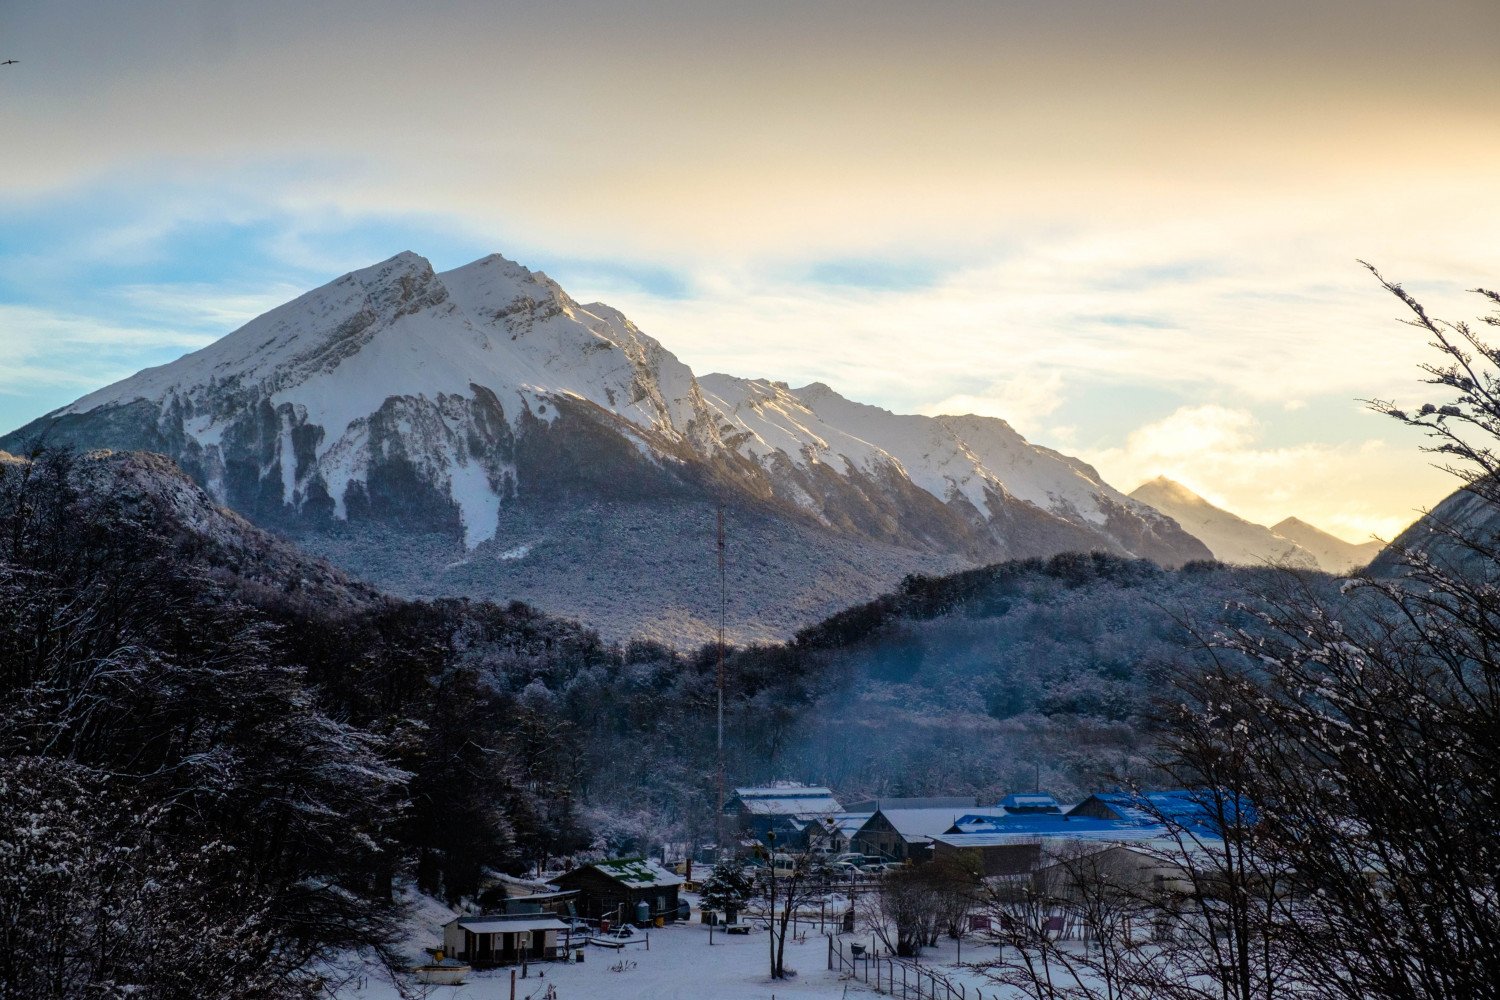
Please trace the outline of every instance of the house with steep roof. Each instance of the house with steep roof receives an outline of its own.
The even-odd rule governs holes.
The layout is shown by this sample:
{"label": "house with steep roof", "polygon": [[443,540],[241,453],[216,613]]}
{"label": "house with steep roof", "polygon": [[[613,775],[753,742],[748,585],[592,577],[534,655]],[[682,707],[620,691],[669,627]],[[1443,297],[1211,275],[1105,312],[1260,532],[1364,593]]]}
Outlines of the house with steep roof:
{"label": "house with steep roof", "polygon": [[931,856],[933,837],[946,833],[962,815],[962,809],[951,807],[925,808],[891,808],[881,805],[850,840],[854,851],[892,861],[925,860]]}
{"label": "house with steep roof", "polygon": [[853,837],[870,818],[874,812],[844,812],[835,814],[826,821],[810,824],[807,829],[810,846],[827,854],[834,855],[853,851],[852,842]]}

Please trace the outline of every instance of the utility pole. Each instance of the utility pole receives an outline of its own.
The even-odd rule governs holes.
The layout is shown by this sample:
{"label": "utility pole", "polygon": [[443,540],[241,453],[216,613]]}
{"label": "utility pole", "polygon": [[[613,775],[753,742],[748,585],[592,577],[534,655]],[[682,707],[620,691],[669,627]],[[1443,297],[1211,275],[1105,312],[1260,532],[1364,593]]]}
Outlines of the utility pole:
{"label": "utility pole", "polygon": [[717,845],[721,859],[725,848],[725,766],[724,733],[725,657],[727,605],[726,544],[724,507],[721,500],[717,509],[717,562],[720,581],[720,611],[717,641]]}

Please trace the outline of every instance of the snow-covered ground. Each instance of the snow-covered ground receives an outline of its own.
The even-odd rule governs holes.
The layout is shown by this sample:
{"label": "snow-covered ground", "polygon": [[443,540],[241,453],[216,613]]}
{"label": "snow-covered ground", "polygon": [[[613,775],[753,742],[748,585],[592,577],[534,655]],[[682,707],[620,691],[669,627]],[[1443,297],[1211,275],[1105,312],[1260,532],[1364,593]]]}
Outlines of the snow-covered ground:
{"label": "snow-covered ground", "polygon": [[[658,1000],[771,1000],[784,997],[805,1000],[841,1000],[846,997],[875,995],[874,987],[828,969],[828,939],[815,927],[803,927],[798,938],[787,941],[785,965],[798,973],[790,979],[772,980],[769,976],[769,938],[763,929],[740,937],[713,932],[699,921],[696,910],[692,921],[650,931],[650,949],[636,943],[619,950],[586,946],[584,963],[540,963],[532,965],[526,979],[516,970],[516,1000],[544,1000],[554,988],[556,1000],[622,1000],[641,996]],[[407,977],[402,980],[403,993],[384,972],[373,967],[336,995],[354,1000],[404,1000],[413,996],[439,1000],[509,1000],[511,968],[474,972],[462,986],[424,987]],[[956,985],[962,982],[970,999],[981,989],[983,1000],[1011,1000],[1012,996],[971,968],[957,965],[957,943],[945,939],[939,948],[926,950],[920,966],[939,969]],[[961,949],[964,964],[994,956],[994,949],[967,940]],[[873,944],[870,933],[863,931],[839,936],[847,952],[849,943]],[[422,910],[427,917],[442,917],[435,903]],[[422,941],[436,944],[435,927]]]}
{"label": "snow-covered ground", "polygon": [[[530,975],[523,980],[517,970],[515,997],[541,1000],[553,986],[558,1000],[618,1000],[634,996],[664,1000],[766,1000],[771,997],[834,998],[866,992],[864,984],[849,983],[827,969],[827,940],[814,932],[803,941],[787,942],[786,966],[799,972],[793,979],[774,981],[769,976],[768,935],[763,931],[735,937],[715,932],[709,945],[709,928],[695,921],[650,931],[650,950],[636,943],[619,950],[588,946],[584,963],[541,963],[530,966]],[[511,968],[474,972],[463,986],[428,988],[432,1000],[508,1000]],[[338,994],[362,1000],[398,1000],[402,995],[384,975],[371,971],[367,985]],[[407,983],[408,996],[423,996],[414,983]]]}

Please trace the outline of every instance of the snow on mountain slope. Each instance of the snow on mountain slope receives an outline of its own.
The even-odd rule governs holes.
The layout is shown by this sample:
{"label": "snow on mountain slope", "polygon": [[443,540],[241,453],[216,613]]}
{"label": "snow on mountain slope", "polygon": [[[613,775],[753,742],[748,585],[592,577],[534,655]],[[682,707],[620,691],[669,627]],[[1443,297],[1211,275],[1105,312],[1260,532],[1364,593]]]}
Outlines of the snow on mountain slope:
{"label": "snow on mountain slope", "polygon": [[[262,316],[221,340],[172,364],[148,370],[81,399],[57,414],[65,417],[140,401],[184,416],[181,429],[201,456],[208,488],[226,500],[225,434],[243,425],[245,413],[264,403],[275,413],[275,442],[264,456],[262,478],[276,466],[282,504],[298,508],[318,497],[330,500],[334,518],[347,519],[350,486],[369,483],[372,452],[383,448],[381,437],[372,438],[372,415],[385,411],[406,458],[439,493],[455,503],[470,547],[493,537],[497,504],[517,487],[513,460],[468,433],[477,418],[475,403],[491,402],[514,434],[524,416],[550,421],[545,398],[562,395],[588,402],[671,442],[685,442],[688,427],[704,410],[691,371],[608,306],[595,314],[573,302],[552,280],[496,255],[438,276],[421,256],[405,252],[381,264],[352,273]],[[298,454],[299,432],[312,434],[311,454]]]}
{"label": "snow on mountain slope", "polygon": [[1104,482],[1094,469],[1078,460],[1029,443],[1004,420],[973,415],[943,416],[898,415],[874,406],[851,401],[819,382],[794,391],[794,396],[829,423],[860,428],[861,436],[893,457],[915,484],[950,503],[961,497],[991,521],[1002,516],[1002,508],[1019,503],[1108,538],[1118,551],[1170,563],[1182,560],[1184,551],[1198,551],[1179,526],[1149,506],[1132,500]]}
{"label": "snow on mountain slope", "polygon": [[1170,516],[1207,545],[1218,561],[1241,565],[1274,565],[1315,570],[1320,567],[1313,554],[1264,526],[1243,519],[1210,503],[1181,484],[1162,476],[1142,484],[1129,496]]}
{"label": "snow on mountain slope", "polygon": [[[15,449],[40,435],[55,443],[161,452],[173,458],[216,499],[258,522],[287,530],[344,533],[335,547],[362,569],[388,563],[370,540],[348,547],[347,530],[374,524],[452,539],[468,551],[490,543],[508,554],[506,574],[547,552],[570,566],[598,555],[579,540],[571,550],[533,545],[539,524],[572,522],[593,504],[632,504],[663,512],[694,503],[740,507],[768,526],[788,517],[842,539],[880,545],[888,572],[1095,548],[1174,564],[1209,554],[1169,518],[1118,493],[1085,464],[1027,442],[1002,421],[987,418],[903,416],[847,400],[820,383],[793,390],[780,383],[715,374],[700,379],[668,350],[608,305],[577,303],[549,278],[497,255],[439,274],[422,258],[409,252],[349,274],[272,310],[200,351],[101,389],[1,439]],[[809,566],[798,586],[817,587],[819,567]],[[622,578],[609,584],[616,593],[636,585]],[[767,526],[764,544],[775,545],[778,532]],[[870,580],[871,594],[893,580]]]}
{"label": "snow on mountain slope", "polygon": [[1385,542],[1374,540],[1357,544],[1346,541],[1294,517],[1289,517],[1271,527],[1273,532],[1294,542],[1312,554],[1321,568],[1330,573],[1344,573],[1367,566],[1378,556],[1385,546]]}

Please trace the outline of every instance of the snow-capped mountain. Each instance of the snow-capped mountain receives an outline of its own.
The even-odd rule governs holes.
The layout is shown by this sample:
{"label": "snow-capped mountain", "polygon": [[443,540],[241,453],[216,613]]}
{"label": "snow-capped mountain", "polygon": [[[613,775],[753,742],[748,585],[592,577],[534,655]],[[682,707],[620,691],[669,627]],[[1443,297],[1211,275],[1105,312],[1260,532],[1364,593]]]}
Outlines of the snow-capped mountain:
{"label": "snow-capped mountain", "polygon": [[1241,565],[1272,565],[1304,569],[1317,569],[1321,566],[1314,554],[1290,539],[1282,536],[1266,526],[1249,521],[1212,504],[1180,483],[1162,475],[1137,487],[1129,496],[1170,516],[1205,543],[1220,562]]}
{"label": "snow-capped mountain", "polygon": [[173,458],[217,500],[398,592],[521,598],[599,623],[612,632],[700,638],[715,618],[713,507],[728,506],[737,576],[731,626],[743,638],[778,635],[835,607],[874,595],[906,573],[1075,549],[1099,549],[1177,564],[1209,553],[1170,518],[1116,491],[1084,463],[1028,443],[1004,422],[993,418],[905,416],[850,401],[820,383],[793,390],[783,383],[695,373],[613,307],[575,302],[552,279],[496,255],[440,274],[416,254],[404,253],[316,289],[257,318],[209,347],[103,388],[0,439],[0,447],[21,450],[32,440],[161,452]]}

